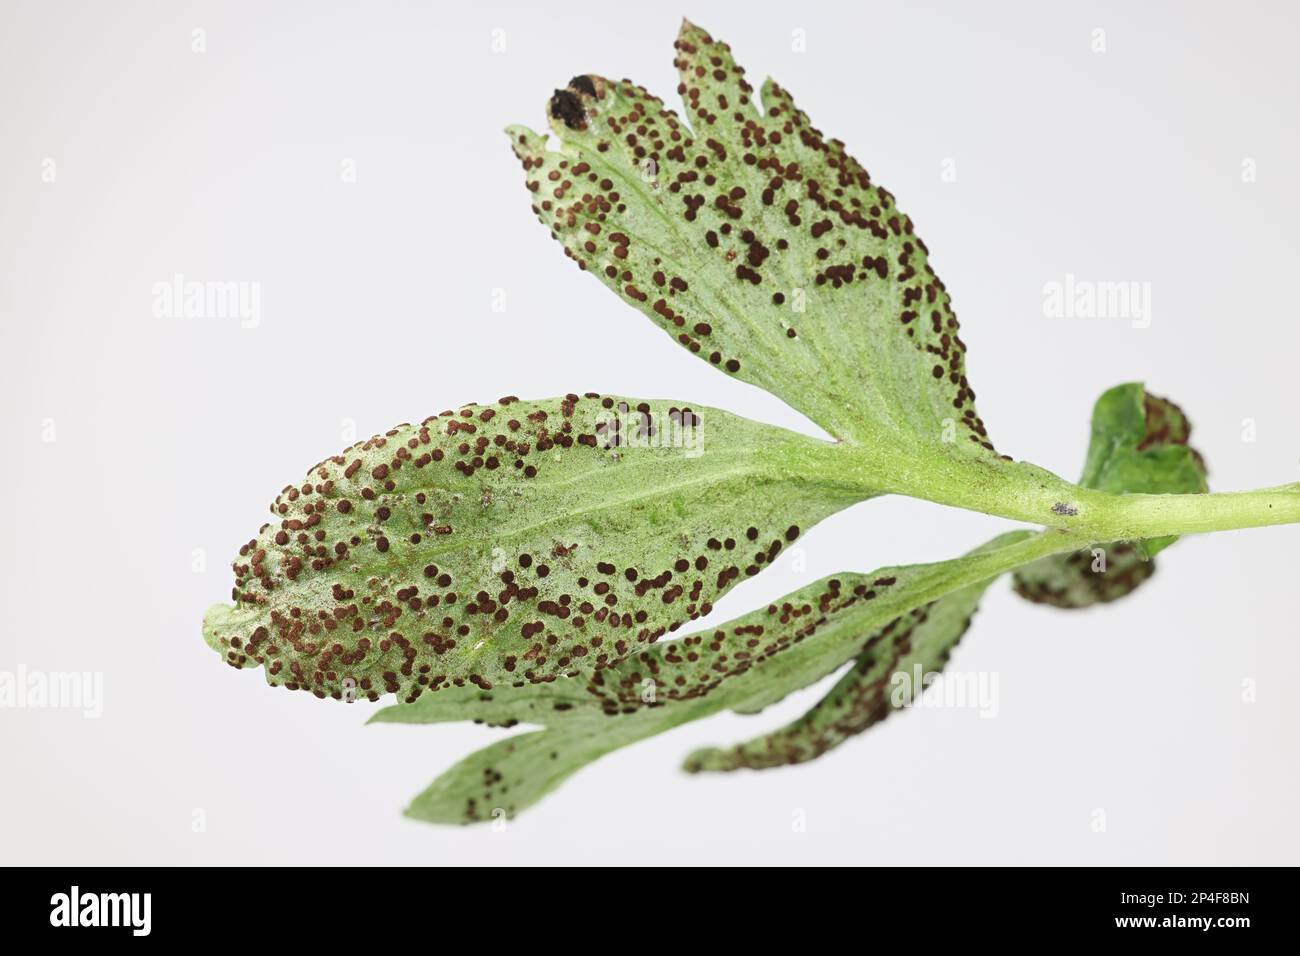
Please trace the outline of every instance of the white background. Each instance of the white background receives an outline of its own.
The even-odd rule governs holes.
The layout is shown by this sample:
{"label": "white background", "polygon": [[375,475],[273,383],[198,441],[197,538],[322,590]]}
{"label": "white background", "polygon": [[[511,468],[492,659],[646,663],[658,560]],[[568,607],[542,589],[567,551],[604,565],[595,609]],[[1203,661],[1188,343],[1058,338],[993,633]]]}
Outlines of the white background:
{"label": "white background", "polygon": [[[775,75],[826,133],[841,138],[913,217],[956,301],[982,414],[1000,450],[1074,478],[1082,461],[1091,402],[1107,386],[1137,378],[1185,406],[1219,491],[1300,479],[1295,294],[1300,19],[1286,4],[714,4],[503,4],[37,3],[0,1],[0,350],[3,426],[0,670],[103,671],[104,717],[59,710],[0,710],[0,861],[29,863],[266,862],[359,863],[1297,863],[1296,795],[1300,710],[1294,526],[1185,540],[1160,558],[1161,572],[1131,600],[1075,615],[1029,605],[995,585],[951,666],[999,674],[1000,716],[932,709],[902,714],[809,766],[717,777],[687,777],[676,768],[686,752],[783,724],[817,696],[812,689],[758,717],[719,716],[618,753],[589,768],[501,832],[418,825],[398,811],[441,770],[500,732],[473,726],[362,726],[373,705],[345,706],[266,687],[259,672],[234,673],[199,638],[203,609],[230,596],[229,560],[262,522],[275,492],[348,443],[347,419],[362,437],[466,401],[593,390],[688,400],[799,428],[811,427],[774,399],[699,362],[571,263],[537,224],[501,127],[516,121],[544,129],[547,96],[578,72],[631,77],[676,103],[672,45],[681,12],[730,42],[753,81]],[[737,588],[718,608],[719,621],[832,572],[954,556],[1008,523],[907,500],[878,499],[833,518],[805,537],[806,570],[785,564]],[[1154,321],[1044,318],[1043,285],[1066,277],[1151,282]],[[262,321],[155,318],[151,287],[179,273],[193,280],[260,282]]]}

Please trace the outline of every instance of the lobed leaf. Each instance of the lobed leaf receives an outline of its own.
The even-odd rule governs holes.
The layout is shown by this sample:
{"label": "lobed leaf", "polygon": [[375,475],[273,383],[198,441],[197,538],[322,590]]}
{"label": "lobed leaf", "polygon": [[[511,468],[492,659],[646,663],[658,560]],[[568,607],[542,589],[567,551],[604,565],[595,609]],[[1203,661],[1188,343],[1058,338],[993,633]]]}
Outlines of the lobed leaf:
{"label": "lobed leaf", "polygon": [[838,140],[825,138],[780,86],[768,79],[758,98],[726,45],[685,21],[675,45],[686,121],[641,87],[592,75],[578,76],[551,97],[547,111],[560,148],[548,151],[545,137],[518,126],[507,130],[524,168],[536,215],[574,260],[701,358],[784,399],[840,439],[880,444],[917,459],[995,458],[966,376],[965,350],[949,298],[911,221]]}
{"label": "lobed leaf", "polygon": [[[1204,459],[1188,444],[1192,427],[1178,405],[1147,392],[1141,383],[1127,383],[1106,391],[1094,405],[1090,442],[1080,486],[1119,494],[1132,493],[1163,494],[1203,493],[1208,489]],[[1074,610],[1123,598],[1155,574],[1154,555],[1176,541],[1174,537],[1131,542],[1109,542],[1088,550],[1049,557],[1017,571],[1013,581],[1016,592],[1028,600]]]}
{"label": "lobed leaf", "polygon": [[1094,407],[1089,448],[1080,482],[1083,487],[1118,493],[1149,493],[1153,494],[1202,493],[1207,490],[1206,469],[1202,456],[1189,445],[1191,425],[1179,406],[1168,400],[1148,393],[1142,383],[1128,383],[1111,388],[1098,399]]}
{"label": "lobed leaf", "polygon": [[[870,636],[851,666],[828,693],[804,715],[784,727],[727,749],[707,748],[689,755],[683,767],[690,772],[760,769],[809,762],[882,721],[899,708],[909,706],[924,689],[926,678],[941,671],[969,625],[991,580],[986,580],[949,594],[915,612],[909,636],[903,643],[890,639],[902,619],[896,619]],[[908,694],[900,694],[899,676],[907,681]],[[917,674],[922,675],[921,685],[916,684]]]}
{"label": "lobed leaf", "polygon": [[[882,670],[907,666],[915,659],[941,661],[956,638],[951,635],[958,618],[965,624],[989,579],[1043,551],[1057,533],[1012,532],[965,557],[936,564],[882,569],[870,574],[846,574],[824,579],[775,603],[720,626],[648,647],[614,666],[594,672],[586,681],[562,680],[519,690],[509,687],[487,692],[469,687],[380,710],[371,721],[409,724],[474,719],[501,726],[542,725],[546,730],[511,737],[467,757],[447,771],[409,806],[408,815],[434,823],[471,822],[519,812],[585,765],[615,749],[726,709],[752,713],[827,675],[860,652],[873,655]],[[962,596],[953,602],[943,597],[953,591]]]}
{"label": "lobed leaf", "polygon": [[589,394],[542,401],[471,405],[372,437],[312,467],[303,482],[286,487],[270,506],[273,515],[235,560],[234,605],[215,605],[204,618],[204,639],[234,667],[263,666],[268,683],[336,699],[399,694],[405,700],[467,684],[486,689],[502,684],[522,686],[606,668],[710,610],[721,594],[768,565],[802,530],[869,493],[828,478],[818,463],[836,449],[819,441],[722,412]]}

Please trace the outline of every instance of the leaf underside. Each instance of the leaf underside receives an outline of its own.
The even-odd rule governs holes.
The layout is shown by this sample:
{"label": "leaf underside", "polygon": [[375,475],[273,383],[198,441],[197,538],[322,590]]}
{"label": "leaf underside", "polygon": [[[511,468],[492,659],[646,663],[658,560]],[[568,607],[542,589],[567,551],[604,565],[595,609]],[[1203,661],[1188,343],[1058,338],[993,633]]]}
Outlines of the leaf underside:
{"label": "leaf underside", "polygon": [[965,349],[947,291],[929,264],[927,250],[889,192],[875,184],[839,141],[822,136],[782,88],[769,79],[757,96],[728,48],[691,23],[684,23],[675,46],[685,121],[640,86],[592,75],[577,76],[549,101],[548,112],[560,148],[548,151],[545,137],[517,125],[507,131],[525,169],[534,211],[571,258],[663,328],[688,350],[719,368],[779,396],[839,439],[916,446],[930,455],[996,457],[975,407],[965,368]]}
{"label": "leaf underside", "polygon": [[[1208,488],[1203,457],[1188,444],[1192,426],[1177,404],[1146,392],[1142,383],[1127,383],[1106,391],[1094,405],[1090,443],[1080,483],[1082,487],[1115,493],[1177,494],[1205,492]],[[1028,600],[1071,610],[1116,600],[1132,592],[1155,573],[1154,555],[1176,541],[1174,537],[1131,542],[1110,542],[1089,550],[1045,558],[1015,572],[1014,590]]]}
{"label": "leaf underside", "polygon": [[714,602],[738,582],[759,573],[806,528],[864,495],[808,479],[806,465],[833,450],[821,442],[714,410],[588,394],[534,402],[507,399],[490,406],[471,405],[375,436],[311,468],[303,482],[284,489],[271,506],[274,519],[243,547],[235,564],[234,606],[218,604],[205,617],[204,638],[235,667],[263,666],[269,683],[341,700],[395,693],[405,700],[466,684],[484,688],[545,682],[606,667],[710,611]]}
{"label": "leaf underside", "polygon": [[510,737],[473,754],[446,771],[406,811],[415,818],[440,823],[473,822],[523,810],[583,766],[614,749],[725,709],[752,713],[829,674],[864,649],[887,666],[909,664],[914,656],[946,655],[943,635],[958,617],[963,627],[984,585],[978,585],[957,604],[932,603],[925,597],[951,582],[968,583],[982,565],[979,556],[1028,537],[1029,532],[1013,532],[971,556],[937,564],[884,569],[870,574],[836,575],[794,592],[781,601],[713,629],[649,646],[612,668],[596,672],[587,682],[561,681],[498,693],[463,687],[450,694],[427,695],[413,704],[388,707],[371,718],[376,723],[428,723],[472,719],[499,726],[540,725],[546,729]]}
{"label": "leaf underside", "polygon": [[913,687],[915,674],[928,675],[941,671],[968,627],[982,597],[992,579],[960,589],[914,612],[914,627],[905,642],[890,641],[891,627],[897,627],[898,618],[868,638],[852,665],[827,694],[804,715],[788,725],[743,744],[724,749],[710,748],[689,755],[683,767],[690,772],[759,769],[809,762],[888,717],[895,710],[916,699],[909,695],[899,696],[896,675],[903,675],[914,693],[920,694],[921,686]]}
{"label": "leaf underside", "polygon": [[469,683],[481,688],[544,682],[608,666],[708,612],[719,597],[772,562],[806,528],[864,495],[808,479],[809,462],[834,451],[822,442],[715,410],[587,394],[531,403],[508,398],[492,406],[468,406],[370,438],[312,468],[303,482],[285,489],[272,504],[273,517],[242,550],[235,567],[234,605],[215,605],[204,620],[204,638],[234,666],[264,666],[267,682],[345,700],[394,693],[406,700]]}

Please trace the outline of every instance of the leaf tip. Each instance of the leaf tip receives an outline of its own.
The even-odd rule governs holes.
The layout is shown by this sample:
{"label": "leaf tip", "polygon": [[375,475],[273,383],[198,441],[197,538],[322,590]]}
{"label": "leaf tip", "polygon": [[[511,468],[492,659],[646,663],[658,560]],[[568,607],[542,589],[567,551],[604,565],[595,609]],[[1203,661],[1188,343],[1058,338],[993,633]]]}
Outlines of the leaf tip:
{"label": "leaf tip", "polygon": [[504,133],[509,137],[513,151],[520,160],[529,161],[545,152],[546,138],[536,133],[526,126],[513,124],[504,128]]}
{"label": "leaf tip", "polygon": [[698,774],[704,772],[716,772],[729,769],[726,758],[727,751],[714,747],[707,747],[695,751],[689,754],[682,763],[681,769],[688,774]]}
{"label": "leaf tip", "polygon": [[237,668],[256,667],[257,663],[247,657],[243,650],[241,637],[249,621],[255,616],[228,604],[214,604],[208,608],[204,615],[201,629],[204,641],[212,649],[222,655],[230,665]]}

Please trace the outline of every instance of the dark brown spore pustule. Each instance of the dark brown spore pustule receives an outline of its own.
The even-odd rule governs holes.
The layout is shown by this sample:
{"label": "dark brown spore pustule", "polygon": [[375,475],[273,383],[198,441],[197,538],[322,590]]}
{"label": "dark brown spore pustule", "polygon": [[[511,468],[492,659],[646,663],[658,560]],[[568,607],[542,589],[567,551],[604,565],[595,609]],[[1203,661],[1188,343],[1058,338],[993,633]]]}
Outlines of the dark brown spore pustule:
{"label": "dark brown spore pustule", "polygon": [[578,130],[585,129],[587,124],[586,113],[579,95],[567,89],[563,90],[556,89],[550,101],[549,109],[551,117],[561,120],[569,129]]}
{"label": "dark brown spore pustule", "polygon": [[576,76],[570,80],[568,85],[570,89],[580,92],[593,97],[597,97],[597,90],[595,85],[590,76],[586,75]]}

